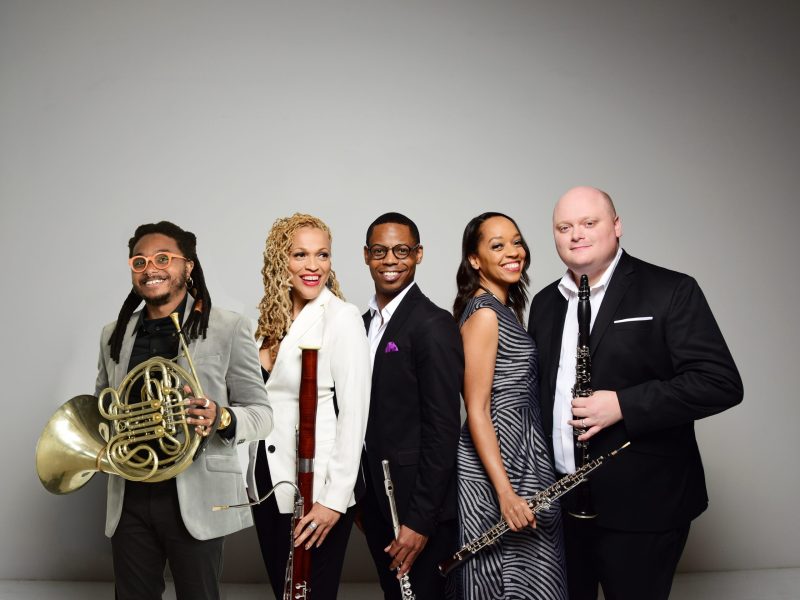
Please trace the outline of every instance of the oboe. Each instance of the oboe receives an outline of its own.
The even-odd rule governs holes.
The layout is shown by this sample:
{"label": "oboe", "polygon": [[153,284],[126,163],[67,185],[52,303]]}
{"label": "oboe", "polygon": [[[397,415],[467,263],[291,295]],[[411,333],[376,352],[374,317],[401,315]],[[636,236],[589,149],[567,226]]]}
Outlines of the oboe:
{"label": "oboe", "polygon": [[[578,320],[578,337],[576,371],[576,380],[572,390],[573,399],[579,397],[590,397],[593,392],[591,385],[591,361],[589,340],[590,336],[591,310],[588,275],[581,275],[578,296],[577,316]],[[569,511],[570,515],[577,518],[586,519],[596,518],[597,514],[593,507],[590,486],[586,485],[576,491],[574,504]],[[589,441],[579,441],[578,437],[586,432],[586,428],[573,428],[573,432],[578,462],[576,466],[577,470],[589,462]]]}
{"label": "oboe", "polygon": [[[386,494],[389,501],[391,515],[395,539],[397,539],[399,535],[400,524],[394,494],[394,488],[390,473],[389,460],[382,460],[382,464],[384,475],[384,485]],[[399,581],[402,600],[417,600],[411,588],[409,575],[406,573]]]}
{"label": "oboe", "polygon": [[[631,444],[627,441],[624,445],[608,454],[588,462],[573,473],[565,476],[550,486],[538,492],[526,500],[527,505],[535,514],[549,509],[556,500],[574,488],[585,482],[588,474],[601,466],[606,459],[614,457],[620,451]],[[479,551],[485,547],[492,544],[510,529],[506,521],[501,520],[476,538],[468,542],[463,546],[450,558],[440,563],[438,569],[442,575],[446,575],[454,569],[460,566]]]}

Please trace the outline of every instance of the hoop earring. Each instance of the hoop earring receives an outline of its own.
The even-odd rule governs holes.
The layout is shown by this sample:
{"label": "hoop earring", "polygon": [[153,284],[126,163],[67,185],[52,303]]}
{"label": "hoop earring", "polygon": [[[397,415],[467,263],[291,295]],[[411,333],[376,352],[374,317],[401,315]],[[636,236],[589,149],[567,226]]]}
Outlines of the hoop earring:
{"label": "hoop earring", "polygon": [[186,279],[187,289],[193,289],[194,287],[194,283],[193,279],[189,274]]}

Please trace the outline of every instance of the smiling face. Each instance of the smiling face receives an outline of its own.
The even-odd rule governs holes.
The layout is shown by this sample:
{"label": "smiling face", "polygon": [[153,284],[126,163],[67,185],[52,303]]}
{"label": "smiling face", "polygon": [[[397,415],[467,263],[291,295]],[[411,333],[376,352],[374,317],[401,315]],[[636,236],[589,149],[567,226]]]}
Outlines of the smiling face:
{"label": "smiling face", "polygon": [[522,276],[526,255],[522,237],[514,223],[505,217],[496,216],[488,219],[481,224],[479,230],[480,235],[475,253],[469,256],[469,261],[473,269],[478,271],[481,285],[505,301],[508,295],[508,288],[519,281]]}
{"label": "smiling face", "polygon": [[312,227],[301,227],[294,233],[289,253],[288,268],[291,279],[291,291],[294,319],[306,304],[317,297],[327,282],[331,271],[331,242],[327,233],[320,229]]}
{"label": "smiling face", "polygon": [[[417,263],[421,263],[423,256],[423,249],[420,244],[403,259],[398,259],[392,250],[387,251],[384,257],[380,259],[371,258],[368,248],[364,248],[364,257],[375,285],[376,298],[378,305],[381,309],[385,306],[404,289],[413,282]],[[417,244],[408,225],[393,223],[385,223],[374,226],[368,242],[369,246],[380,245],[390,249],[400,245],[405,245],[412,249]]]}
{"label": "smiling face", "polygon": [[[145,301],[148,317],[155,318],[166,316],[180,304],[187,292],[186,281],[191,272],[194,265],[192,261],[173,258],[165,269],[156,268],[151,261],[147,261],[145,270],[139,273],[131,272],[134,291]],[[155,233],[145,235],[137,242],[132,251],[132,255],[152,256],[160,252],[168,252],[183,256],[174,238],[161,234]]]}
{"label": "smiling face", "polygon": [[622,225],[620,219],[616,214],[610,201],[598,189],[587,187],[579,187],[569,191],[560,199],[555,208],[553,219],[555,244],[559,255],[577,283],[582,274],[586,274],[591,284],[595,283],[602,275],[615,257],[619,244],[619,238],[622,234]]}

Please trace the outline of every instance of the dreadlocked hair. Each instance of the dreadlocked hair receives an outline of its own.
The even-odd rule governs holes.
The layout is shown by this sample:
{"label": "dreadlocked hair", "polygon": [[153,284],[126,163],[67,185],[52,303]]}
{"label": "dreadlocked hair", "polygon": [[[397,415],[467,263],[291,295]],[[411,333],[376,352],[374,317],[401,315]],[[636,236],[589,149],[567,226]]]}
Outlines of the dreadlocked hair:
{"label": "dreadlocked hair", "polygon": [[[290,328],[292,321],[291,277],[288,269],[290,252],[295,232],[301,228],[308,227],[323,230],[332,241],[331,231],[323,221],[316,217],[306,214],[296,213],[290,217],[280,218],[273,223],[266,240],[262,273],[264,288],[264,295],[259,305],[259,316],[256,339],[263,337],[262,348],[267,348],[274,356],[277,352],[278,345]],[[335,272],[331,270],[326,285],[334,295],[344,300]]]}
{"label": "dreadlocked hair", "polygon": [[[128,242],[129,257],[133,256],[133,249],[141,238],[150,234],[162,234],[175,240],[181,253],[189,260],[193,262],[192,272],[187,284],[189,292],[194,299],[190,314],[185,320],[183,328],[190,339],[196,339],[201,335],[206,338],[211,307],[211,299],[206,284],[202,267],[196,253],[196,235],[168,221],[161,221],[157,223],[141,224]],[[121,308],[117,319],[115,328],[109,340],[111,358],[118,363],[123,340],[128,323],[133,313],[143,300],[132,288]]]}

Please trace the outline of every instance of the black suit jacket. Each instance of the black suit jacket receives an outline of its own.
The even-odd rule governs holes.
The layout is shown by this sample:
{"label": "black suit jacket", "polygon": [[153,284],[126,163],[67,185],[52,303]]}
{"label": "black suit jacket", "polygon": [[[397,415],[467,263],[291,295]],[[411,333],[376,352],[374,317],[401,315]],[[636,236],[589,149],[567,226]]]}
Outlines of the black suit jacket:
{"label": "black suit jacket", "polygon": [[[375,355],[369,415],[365,441],[364,464],[385,520],[391,523],[388,501],[385,496],[381,459],[389,460],[400,522],[428,537],[433,533],[437,522],[456,517],[455,461],[460,430],[460,392],[462,387],[464,363],[462,343],[456,322],[450,314],[434,304],[414,285],[407,293],[390,319]],[[368,332],[371,316],[368,310],[362,317]]]}
{"label": "black suit jacket", "polygon": [[[625,531],[659,531],[684,525],[704,511],[708,502],[703,468],[694,432],[694,421],[724,410],[741,402],[743,392],[741,378],[702,291],[692,277],[643,262],[623,252],[611,279],[591,332],[592,389],[617,391],[623,420],[590,438],[590,455],[595,458],[631,440],[631,446],[589,477],[599,525]],[[534,296],[528,327],[537,344],[540,358],[540,394],[545,432],[551,437],[555,387],[567,302],[554,282]],[[639,317],[653,317],[649,320],[621,321]]]}

